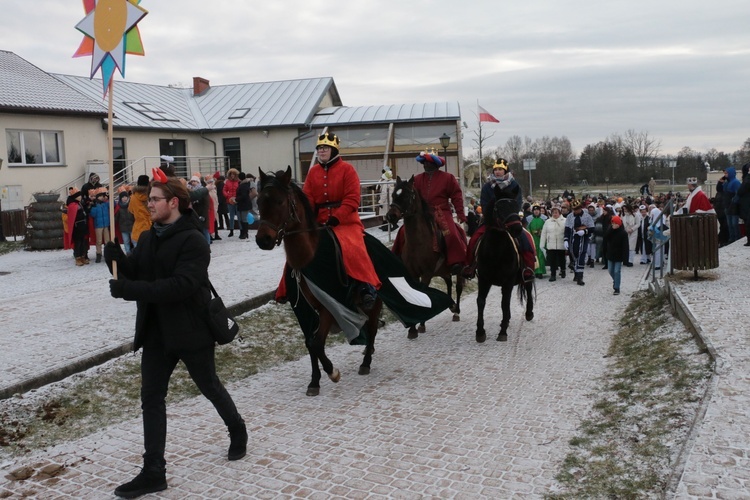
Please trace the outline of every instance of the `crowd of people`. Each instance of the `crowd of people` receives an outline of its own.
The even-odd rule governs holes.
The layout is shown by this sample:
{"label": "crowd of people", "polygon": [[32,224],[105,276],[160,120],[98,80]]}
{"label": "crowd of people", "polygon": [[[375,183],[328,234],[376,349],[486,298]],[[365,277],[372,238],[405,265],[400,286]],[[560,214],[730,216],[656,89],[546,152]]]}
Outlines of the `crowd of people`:
{"label": "crowd of people", "polygon": [[[64,210],[64,249],[73,249],[75,265],[82,266],[90,263],[89,255],[90,247],[95,246],[95,263],[101,263],[103,245],[116,239],[128,256],[137,245],[140,235],[151,228],[152,218],[147,206],[150,177],[146,175],[140,175],[135,183],[122,185],[117,188],[115,201],[110,203],[108,186],[102,185],[98,174],[92,173],[80,190],[75,187],[69,188]],[[189,179],[180,179],[190,194],[191,208],[200,221],[204,236],[209,243],[222,239],[218,231],[228,231],[227,237],[233,237],[238,229],[238,238],[244,240],[249,239],[249,228],[253,221],[259,220],[256,176],[231,168],[224,174],[218,171],[210,175],[203,176],[199,173],[193,173]],[[163,161],[159,168],[169,177],[176,177],[174,166],[167,161]],[[110,220],[110,204],[114,209],[114,226]],[[113,226],[114,234],[109,233]]]}

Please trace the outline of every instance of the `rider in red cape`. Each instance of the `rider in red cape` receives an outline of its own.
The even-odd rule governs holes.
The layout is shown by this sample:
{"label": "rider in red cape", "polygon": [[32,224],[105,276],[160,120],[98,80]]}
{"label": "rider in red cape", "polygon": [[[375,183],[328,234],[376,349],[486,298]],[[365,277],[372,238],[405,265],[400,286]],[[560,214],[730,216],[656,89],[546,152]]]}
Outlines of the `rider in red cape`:
{"label": "rider in red cape", "polygon": [[[355,169],[351,164],[342,160],[339,155],[339,138],[331,132],[319,136],[316,147],[318,163],[310,168],[304,183],[303,191],[309,200],[316,214],[316,219],[319,224],[331,227],[341,247],[344,268],[348,276],[361,283],[359,292],[364,310],[371,308],[376,299],[376,289],[380,288],[381,284],[365,246],[364,237],[365,230],[358,213],[361,195],[359,178]],[[287,291],[283,278],[276,295],[277,299],[285,297]]]}
{"label": "rider in red cape", "polygon": [[[452,203],[459,221],[465,223],[467,219],[464,210],[462,189],[454,176],[440,169],[445,163],[445,159],[434,154],[422,152],[415,160],[423,164],[425,172],[414,176],[414,187],[431,208],[438,226],[441,230],[446,244],[446,257],[447,265],[453,275],[457,275],[463,267],[466,256],[466,236],[462,227],[454,222],[450,202]],[[395,254],[400,255],[405,241],[403,226],[397,234],[392,249]]]}

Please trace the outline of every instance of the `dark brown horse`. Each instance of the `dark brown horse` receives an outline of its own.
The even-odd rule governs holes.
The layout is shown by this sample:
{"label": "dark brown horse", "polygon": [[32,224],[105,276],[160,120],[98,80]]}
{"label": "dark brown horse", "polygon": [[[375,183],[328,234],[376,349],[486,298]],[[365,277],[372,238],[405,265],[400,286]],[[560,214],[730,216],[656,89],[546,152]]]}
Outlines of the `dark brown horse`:
{"label": "dark brown horse", "polygon": [[[477,318],[476,341],[480,343],[486,341],[486,333],[484,329],[484,312],[487,295],[493,285],[501,288],[502,296],[501,300],[502,318],[497,341],[508,341],[507,331],[511,317],[511,298],[514,287],[520,283],[518,294],[521,304],[526,303],[525,319],[529,321],[533,319],[533,291],[534,287],[533,278],[525,283],[522,278],[523,261],[516,240],[522,230],[517,204],[513,199],[500,198],[494,203],[494,208],[485,214],[487,228],[478,245],[476,252],[476,269],[478,282],[477,303]],[[496,190],[496,196],[500,193]]]}
{"label": "dark brown horse", "polygon": [[[307,396],[319,395],[321,374],[319,361],[332,382],[339,382],[340,373],[325,354],[326,338],[336,322],[334,316],[313,294],[304,274],[306,269],[318,262],[316,253],[335,253],[331,252],[317,252],[322,238],[325,242],[335,241],[334,237],[326,232],[332,229],[317,225],[312,208],[305,194],[291,179],[291,167],[269,175],[260,170],[260,185],[258,204],[261,219],[255,242],[261,249],[270,250],[283,242],[286,255],[286,276],[287,290],[298,290],[302,296],[290,293],[288,298],[294,308],[303,331],[312,366],[312,377],[307,389]],[[359,369],[359,375],[369,374],[382,301],[378,298],[373,308],[365,313],[367,320],[365,324],[367,340],[363,361]],[[333,275],[339,275],[342,287],[351,286],[346,283],[346,276],[334,270]],[[300,315],[299,310],[308,312],[307,316]]]}
{"label": "dark brown horse", "polygon": [[[451,273],[446,261],[446,253],[444,247],[439,251],[435,250],[433,243],[436,239],[436,235],[441,235],[430,207],[414,187],[414,176],[405,182],[398,176],[393,191],[391,205],[386,217],[389,222],[394,224],[403,217],[404,223],[404,243],[401,257],[410,275],[425,285],[429,285],[433,277],[438,276],[445,281],[448,295],[452,297],[453,282]],[[459,275],[456,279],[456,299],[451,309],[453,313],[453,321],[460,321],[460,299],[464,284],[464,278]],[[408,339],[414,339],[418,337],[418,333],[426,331],[425,323],[420,323],[418,329],[413,326],[409,328]]]}

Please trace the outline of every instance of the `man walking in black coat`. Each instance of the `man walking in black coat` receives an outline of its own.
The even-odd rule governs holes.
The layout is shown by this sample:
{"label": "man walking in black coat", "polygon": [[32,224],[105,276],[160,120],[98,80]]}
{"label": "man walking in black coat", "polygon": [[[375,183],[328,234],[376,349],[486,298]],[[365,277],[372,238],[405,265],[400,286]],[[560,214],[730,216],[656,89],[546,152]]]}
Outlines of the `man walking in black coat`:
{"label": "man walking in black coat", "polygon": [[227,427],[230,435],[229,460],[236,460],[245,456],[248,436],[245,425],[232,399],[216,375],[214,354],[215,342],[208,327],[208,306],[211,296],[208,278],[210,255],[209,244],[202,233],[202,228],[190,208],[190,196],[186,187],[176,178],[162,178],[150,183],[147,206],[154,224],[150,230],[141,234],[138,244],[130,256],[125,256],[119,245],[107,244],[104,253],[105,259],[111,270],[113,261],[117,263],[118,279],[110,279],[110,290],[113,297],[137,302],[134,350],[143,349],[141,364],[141,397],[145,448],[142,471],[133,480],[118,487],[114,495],[126,498],[134,498],[144,494],[167,489],[165,451],[167,426],[165,401],[170,377],[177,363],[181,360],[201,392],[214,406]]}
{"label": "man walking in black coat", "polygon": [[623,262],[627,262],[629,255],[629,243],[627,233],[623,227],[621,218],[616,215],[611,218],[610,225],[605,232],[602,245],[602,253],[606,257],[609,273],[613,280],[614,295],[620,295],[621,271]]}

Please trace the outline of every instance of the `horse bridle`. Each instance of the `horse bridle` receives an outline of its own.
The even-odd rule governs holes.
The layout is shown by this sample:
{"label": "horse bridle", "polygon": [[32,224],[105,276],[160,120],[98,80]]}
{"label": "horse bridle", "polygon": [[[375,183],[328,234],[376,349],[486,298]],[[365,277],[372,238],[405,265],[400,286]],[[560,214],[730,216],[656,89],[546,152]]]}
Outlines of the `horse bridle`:
{"label": "horse bridle", "polygon": [[[282,186],[281,189],[286,192],[287,204],[289,208],[289,215],[279,227],[262,217],[258,225],[264,225],[269,227],[276,232],[275,246],[280,246],[284,238],[287,236],[316,230],[316,228],[299,229],[287,232],[286,229],[290,222],[295,223],[293,222],[301,223],[301,221],[297,215],[297,205],[294,197],[290,189]],[[267,187],[272,183],[268,183],[261,188],[261,192]]]}
{"label": "horse bridle", "polygon": [[[408,199],[409,207],[413,209],[415,207],[417,199],[417,193],[416,189],[411,186],[410,189],[411,191]],[[391,202],[390,206],[397,209],[401,214],[402,218],[408,215],[411,215],[417,212],[410,212],[404,209],[398,204],[394,202]],[[394,190],[398,191],[398,188]],[[403,190],[403,187],[400,188]]]}
{"label": "horse bridle", "polygon": [[[493,214],[496,222],[495,226],[499,229],[504,230],[510,230],[513,226],[522,224],[516,211],[511,211],[501,218],[498,207],[501,202],[510,203],[515,203],[515,200],[507,198],[501,198],[496,200],[493,209]],[[508,221],[513,217],[518,219]]]}

